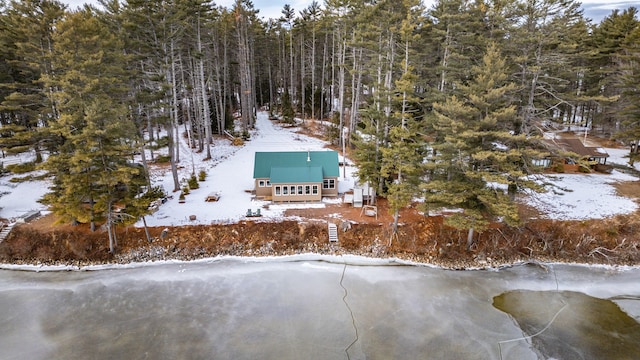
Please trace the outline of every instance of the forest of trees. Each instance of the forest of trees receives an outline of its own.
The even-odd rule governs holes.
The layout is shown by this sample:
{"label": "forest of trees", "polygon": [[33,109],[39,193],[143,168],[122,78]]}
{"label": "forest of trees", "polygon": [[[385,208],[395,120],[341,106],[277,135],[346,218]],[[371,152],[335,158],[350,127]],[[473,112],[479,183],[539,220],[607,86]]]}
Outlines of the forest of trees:
{"label": "forest of trees", "polygon": [[[350,152],[359,165],[359,176],[377,188],[388,200],[398,222],[398,210],[421,198],[426,211],[444,206],[466,210],[446,219],[450,225],[471,231],[484,229],[490,220],[499,218],[511,225],[519,222],[514,200],[516,192],[537,187],[527,176],[537,171],[530,162],[543,153],[534,140],[546,130],[558,124],[583,126],[631,146],[631,161],[637,160],[640,135],[640,24],[636,7],[613,12],[597,24],[584,17],[579,2],[571,0],[439,0],[429,10],[418,0],[326,0],[298,10],[286,4],[279,19],[262,20],[250,0],[236,0],[232,8],[224,8],[204,0],[100,0],[101,6],[70,10],[57,0],[0,0],[0,147],[4,153],[34,152],[37,165],[52,177],[51,193],[42,200],[64,219],[83,222],[111,222],[115,202],[136,206],[137,192],[126,190],[147,184],[145,148],[161,143],[154,129],[165,129],[176,192],[180,187],[176,167],[181,155],[175,139],[186,132],[194,150],[212,158],[211,137],[226,130],[234,131],[234,114],[239,114],[241,135],[247,137],[261,106],[291,122],[294,117],[332,121],[335,125],[327,135],[335,145]],[[142,168],[133,162],[134,154],[142,154]],[[144,203],[131,213],[143,215]]]}

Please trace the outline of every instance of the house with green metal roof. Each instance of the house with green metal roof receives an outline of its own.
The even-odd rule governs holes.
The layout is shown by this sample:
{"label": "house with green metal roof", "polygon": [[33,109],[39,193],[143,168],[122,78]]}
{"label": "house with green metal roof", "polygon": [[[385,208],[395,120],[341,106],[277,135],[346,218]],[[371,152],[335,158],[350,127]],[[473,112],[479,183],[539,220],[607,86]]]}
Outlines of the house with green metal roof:
{"label": "house with green metal roof", "polygon": [[338,196],[337,184],[339,175],[338,156],[337,151],[293,151],[291,152],[255,152],[254,167],[255,193],[258,198],[270,199],[275,202],[295,202],[320,201],[323,196]]}

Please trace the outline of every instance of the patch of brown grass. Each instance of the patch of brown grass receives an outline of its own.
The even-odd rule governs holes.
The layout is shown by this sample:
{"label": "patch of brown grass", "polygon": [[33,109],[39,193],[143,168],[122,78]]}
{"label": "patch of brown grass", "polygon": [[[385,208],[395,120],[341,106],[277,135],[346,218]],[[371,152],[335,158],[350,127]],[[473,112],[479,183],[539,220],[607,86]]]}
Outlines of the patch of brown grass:
{"label": "patch of brown grass", "polygon": [[616,189],[617,195],[627,197],[637,200],[636,201],[640,200],[640,181],[626,181],[624,182],[619,182],[613,185]]}
{"label": "patch of brown grass", "polygon": [[[53,217],[45,217],[33,223],[16,226],[11,234],[0,246],[0,262],[26,263],[65,263],[78,264],[176,259],[189,260],[220,255],[258,256],[283,255],[305,252],[332,254],[348,253],[373,257],[396,257],[414,261],[438,264],[454,268],[506,264],[521,261],[556,261],[613,264],[640,264],[640,213],[604,219],[577,221],[532,220],[519,227],[509,227],[502,224],[494,224],[487,230],[476,234],[472,246],[467,248],[467,232],[444,226],[442,216],[425,217],[414,208],[408,208],[402,214],[397,236],[392,236],[388,214],[382,214],[382,219],[365,222],[354,221],[350,229],[344,231],[339,227],[339,244],[328,244],[327,221],[341,221],[327,216],[342,209],[338,206],[326,210],[326,214],[317,213],[315,209],[300,221],[264,222],[247,220],[236,224],[169,227],[168,235],[161,238],[162,227],[149,228],[153,241],[149,243],[142,228],[118,228],[118,246],[116,255],[108,254],[108,237],[103,229],[91,233],[87,226],[55,225]],[[354,210],[354,220],[361,216]]]}

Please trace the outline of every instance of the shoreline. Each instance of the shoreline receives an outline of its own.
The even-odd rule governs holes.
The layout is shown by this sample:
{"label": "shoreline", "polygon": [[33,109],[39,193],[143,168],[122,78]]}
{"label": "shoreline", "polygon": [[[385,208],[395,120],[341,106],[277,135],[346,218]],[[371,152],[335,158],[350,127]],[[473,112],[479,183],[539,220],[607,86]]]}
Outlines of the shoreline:
{"label": "shoreline", "polygon": [[231,258],[250,259],[290,259],[313,253],[314,258],[346,259],[358,258],[369,263],[392,263],[402,265],[429,266],[453,270],[498,269],[525,263],[534,264],[548,264],[552,263],[598,265],[617,267],[626,266],[640,266],[640,216],[633,214],[602,220],[580,221],[537,220],[517,228],[497,225],[479,234],[470,248],[466,244],[466,233],[445,226],[440,217],[429,217],[400,227],[392,242],[390,226],[376,224],[353,224],[350,229],[339,232],[339,243],[329,243],[326,222],[297,221],[263,222],[245,221],[233,224],[148,228],[152,241],[148,242],[144,229],[132,227],[119,228],[117,234],[118,246],[114,255],[109,252],[107,234],[103,231],[94,231],[78,226],[35,226],[26,224],[15,227],[8,238],[0,244],[0,268],[16,267],[78,269],[164,262],[212,261]]}
{"label": "shoreline", "polygon": [[451,271],[499,271],[505,269],[522,266],[536,266],[540,267],[559,266],[594,268],[599,268],[620,271],[631,271],[640,269],[640,265],[632,265],[589,263],[582,263],[558,261],[539,261],[535,260],[498,264],[490,266],[483,266],[463,268],[451,267],[433,263],[415,262],[396,257],[382,258],[377,258],[351,254],[338,254],[300,253],[300,254],[265,256],[251,256],[221,255],[189,260],[174,259],[152,260],[141,262],[132,262],[126,263],[114,262],[85,264],[81,265],[63,264],[0,263],[0,271],[59,272],[75,272],[136,269],[150,267],[172,265],[188,265],[213,264],[228,261],[243,263],[285,263],[308,262],[322,262],[349,266],[362,267],[400,266],[423,267],[440,270]]}

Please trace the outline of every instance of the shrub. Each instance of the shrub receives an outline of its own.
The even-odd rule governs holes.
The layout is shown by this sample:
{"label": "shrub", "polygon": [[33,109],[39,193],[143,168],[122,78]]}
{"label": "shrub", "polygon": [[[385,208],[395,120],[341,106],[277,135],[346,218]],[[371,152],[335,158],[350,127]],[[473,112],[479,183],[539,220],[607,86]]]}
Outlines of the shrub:
{"label": "shrub", "polygon": [[190,189],[198,189],[199,187],[198,181],[195,175],[193,175],[189,178],[188,183],[188,185]]}
{"label": "shrub", "polygon": [[141,196],[146,200],[150,201],[163,198],[167,196],[164,190],[161,186],[156,186],[152,187],[146,192]]}
{"label": "shrub", "polygon": [[199,174],[198,175],[198,181],[203,182],[201,181],[205,181],[207,173],[206,175],[206,172],[204,170],[200,170]]}
{"label": "shrub", "polygon": [[24,162],[26,163],[15,164],[11,164],[6,166],[6,169],[11,172],[15,174],[22,174],[34,171],[36,170],[36,166],[35,162]]}
{"label": "shrub", "polygon": [[190,190],[188,186],[184,186],[182,189],[182,194],[187,195],[189,194]]}
{"label": "shrub", "polygon": [[164,136],[160,138],[155,140],[155,143],[149,145],[148,147],[151,149],[156,150],[166,147],[168,147],[169,143],[169,139],[168,136]]}
{"label": "shrub", "polygon": [[169,155],[159,155],[158,157],[157,155],[154,161],[156,163],[166,163],[170,162],[171,159]]}
{"label": "shrub", "polygon": [[237,137],[233,139],[232,144],[234,146],[240,146],[244,145],[244,140],[242,138],[238,137]]}
{"label": "shrub", "polygon": [[580,164],[578,168],[578,171],[582,173],[591,173],[591,170],[589,166],[582,164]]}
{"label": "shrub", "polygon": [[20,177],[14,177],[10,179],[9,180],[10,183],[19,183],[26,182],[34,180],[34,177],[31,175],[26,175],[28,176]]}
{"label": "shrub", "polygon": [[553,170],[554,171],[558,173],[564,173],[564,164],[560,163],[558,163],[554,165]]}

